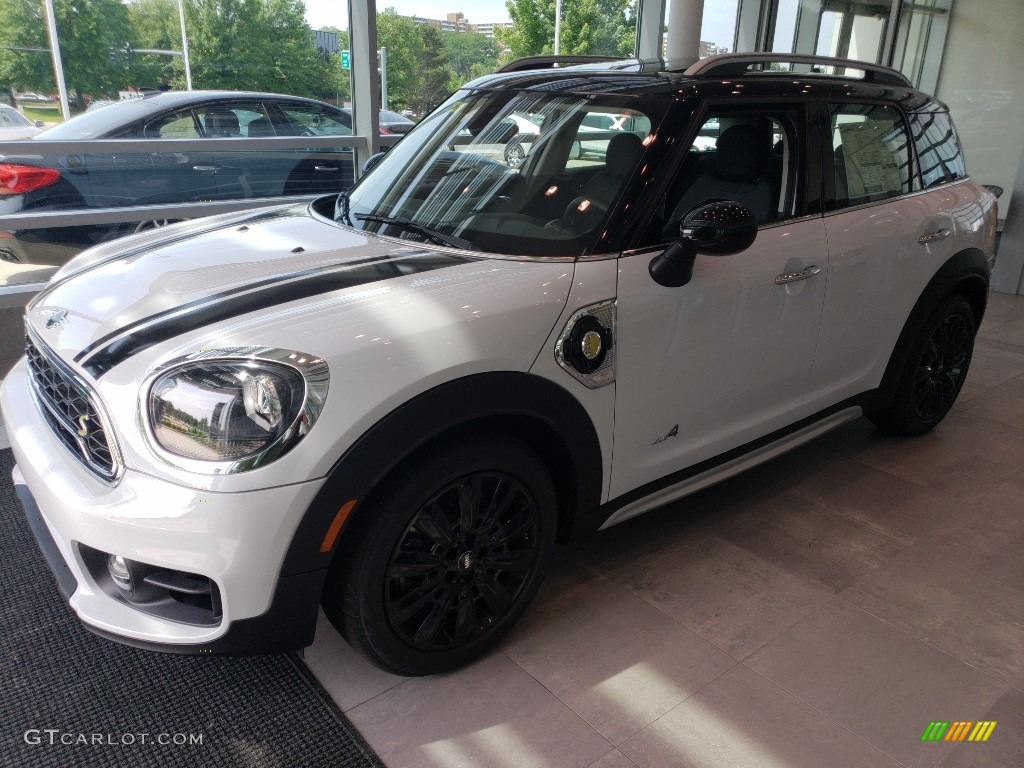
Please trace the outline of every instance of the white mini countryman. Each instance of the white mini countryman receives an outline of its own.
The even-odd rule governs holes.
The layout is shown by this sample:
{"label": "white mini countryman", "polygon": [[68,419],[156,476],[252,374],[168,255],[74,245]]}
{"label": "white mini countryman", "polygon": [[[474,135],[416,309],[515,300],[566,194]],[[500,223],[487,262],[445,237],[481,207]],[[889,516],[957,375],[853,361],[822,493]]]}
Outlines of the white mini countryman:
{"label": "white mini countryman", "polygon": [[[482,654],[509,630],[536,592],[558,540],[617,523],[753,466],[862,415],[900,434],[924,433],[945,417],[964,382],[987,296],[997,216],[995,196],[968,177],[947,109],[894,71],[868,64],[802,57],[726,55],[677,70],[648,62],[620,61],[558,67],[519,63],[459,90],[381,158],[349,193],[281,207],[184,223],[96,247],[67,264],[26,310],[26,354],[4,381],[1,405],[16,459],[14,482],[30,523],[71,607],[91,631],[133,645],[176,653],[280,651],[311,643],[319,604],[343,636],[378,666],[406,675],[448,670]],[[516,141],[514,115],[539,126],[524,156],[510,166],[493,145]]]}

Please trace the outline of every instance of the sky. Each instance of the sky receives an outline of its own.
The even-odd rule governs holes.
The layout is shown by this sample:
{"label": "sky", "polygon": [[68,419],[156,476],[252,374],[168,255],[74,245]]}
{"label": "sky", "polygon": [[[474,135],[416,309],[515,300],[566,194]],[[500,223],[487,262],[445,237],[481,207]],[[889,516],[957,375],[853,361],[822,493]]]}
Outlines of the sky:
{"label": "sky", "polygon": [[[399,15],[443,19],[450,12],[462,12],[471,23],[508,22],[509,17],[504,0],[393,0],[377,0],[378,11],[392,6]],[[701,39],[732,48],[738,0],[704,0],[704,11]],[[305,0],[307,9],[306,18],[312,28],[317,29],[327,26],[347,28],[348,24],[346,0]]]}

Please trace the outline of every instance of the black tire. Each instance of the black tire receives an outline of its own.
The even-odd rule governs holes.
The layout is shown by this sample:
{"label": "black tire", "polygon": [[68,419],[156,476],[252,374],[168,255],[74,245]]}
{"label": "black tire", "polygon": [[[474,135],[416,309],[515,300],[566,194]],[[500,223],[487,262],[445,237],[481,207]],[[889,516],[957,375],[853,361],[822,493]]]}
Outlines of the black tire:
{"label": "black tire", "polygon": [[977,327],[972,306],[963,296],[949,297],[935,309],[926,321],[909,353],[903,372],[896,386],[894,399],[886,409],[869,415],[870,419],[881,428],[896,434],[917,435],[930,430],[942,421],[957,399],[967,375],[972,356]]}
{"label": "black tire", "polygon": [[553,484],[541,461],[521,443],[505,437],[471,436],[461,440],[444,442],[420,452],[391,474],[356,512],[350,530],[345,533],[327,577],[322,603],[329,620],[350,645],[382,669],[402,675],[426,675],[457,668],[484,654],[508,632],[532,599],[543,578],[555,538],[557,501]]}

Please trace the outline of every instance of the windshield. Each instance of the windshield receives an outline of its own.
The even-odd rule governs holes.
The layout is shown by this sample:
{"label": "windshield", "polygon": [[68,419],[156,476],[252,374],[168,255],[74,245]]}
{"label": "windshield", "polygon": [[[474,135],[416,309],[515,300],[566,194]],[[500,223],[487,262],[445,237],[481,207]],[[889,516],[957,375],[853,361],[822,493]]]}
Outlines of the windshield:
{"label": "windshield", "polygon": [[32,126],[31,122],[15,109],[4,106],[0,106],[0,127],[21,126]]}
{"label": "windshield", "polygon": [[614,96],[587,97],[530,92],[463,92],[457,94],[427,117],[409,136],[387,153],[347,196],[339,198],[335,219],[351,226],[391,236],[487,252],[535,256],[579,256],[593,249],[641,161],[666,108],[666,102]]}

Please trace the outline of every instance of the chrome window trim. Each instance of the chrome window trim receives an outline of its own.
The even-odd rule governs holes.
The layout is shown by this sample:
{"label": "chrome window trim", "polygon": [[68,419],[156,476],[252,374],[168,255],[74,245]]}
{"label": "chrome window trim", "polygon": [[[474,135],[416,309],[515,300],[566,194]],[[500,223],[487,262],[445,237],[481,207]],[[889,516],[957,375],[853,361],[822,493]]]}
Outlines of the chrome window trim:
{"label": "chrome window trim", "polygon": [[964,178],[922,189],[876,201],[831,210],[824,213],[825,218],[853,211],[861,210],[882,205],[891,204],[916,197],[921,195],[932,194],[943,189],[966,183],[973,180],[968,176]]}
{"label": "chrome window trim", "polygon": [[[628,257],[638,255],[660,253],[667,249],[674,241],[665,241],[654,245],[650,245],[626,250],[618,254],[609,254],[601,258]],[[758,231],[777,228],[822,218],[822,214],[816,213],[758,224]]]}
{"label": "chrome window trim", "polygon": [[[323,411],[329,387],[329,369],[325,359],[288,349],[255,346],[206,349],[167,361],[147,371],[140,393],[137,417],[139,430],[151,452],[162,462],[176,469],[203,475],[227,475],[250,471],[268,465],[293,449],[311,429]],[[184,457],[163,448],[156,437],[149,415],[149,406],[154,384],[166,374],[205,361],[219,364],[268,362],[292,368],[301,376],[304,383],[302,406],[294,420],[279,437],[257,453],[242,459],[227,461],[208,461]]]}

